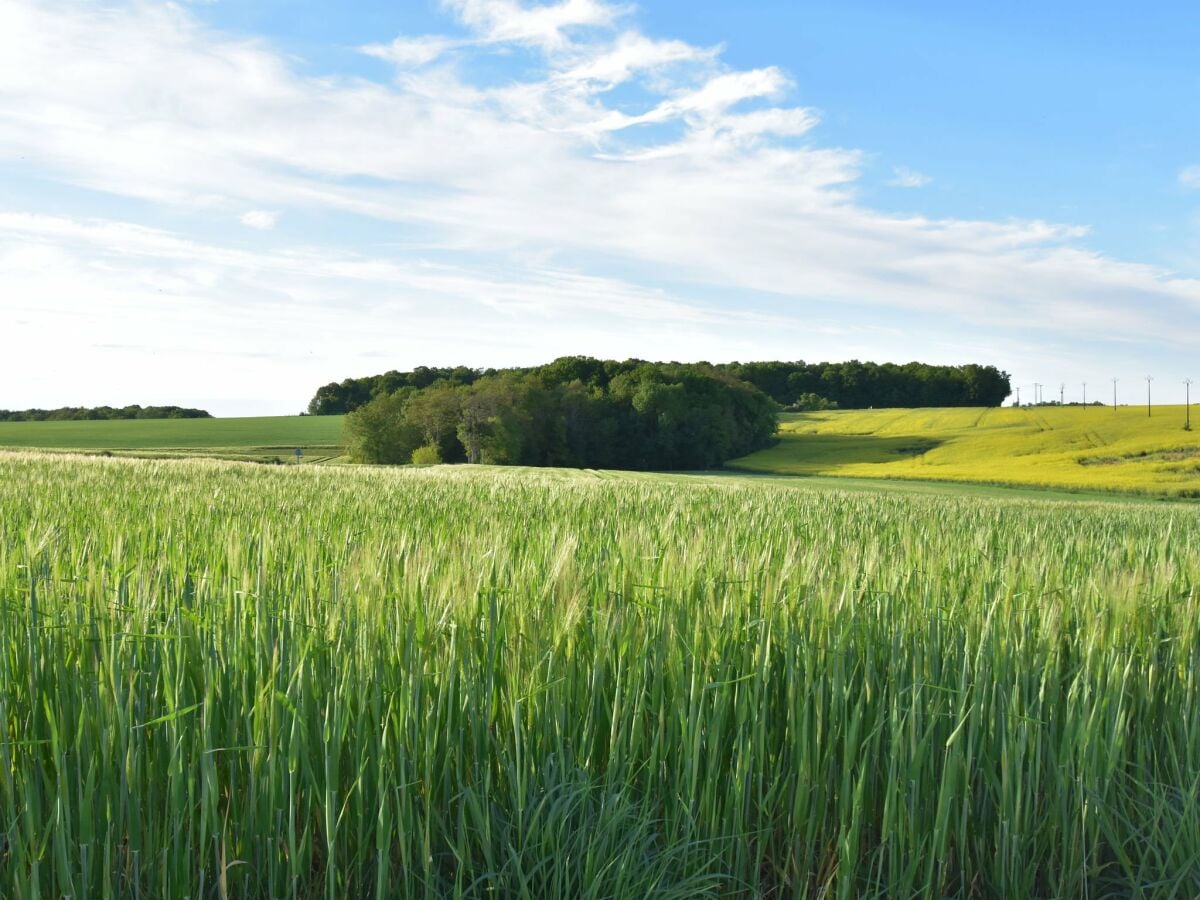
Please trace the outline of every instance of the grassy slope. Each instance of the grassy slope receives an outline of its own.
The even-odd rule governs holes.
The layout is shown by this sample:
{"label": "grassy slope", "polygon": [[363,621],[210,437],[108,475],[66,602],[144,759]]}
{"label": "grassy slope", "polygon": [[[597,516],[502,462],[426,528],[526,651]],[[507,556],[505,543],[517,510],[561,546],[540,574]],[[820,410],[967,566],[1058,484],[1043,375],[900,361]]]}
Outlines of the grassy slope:
{"label": "grassy slope", "polygon": [[[1200,433],[1182,430],[1183,407],[1157,407],[1148,419],[1143,408],[1047,408],[878,410],[826,412],[785,416],[779,445],[731,463],[737,472],[758,475],[854,477],[857,485],[870,490],[887,489],[888,480],[902,491],[947,490],[944,484],[934,488],[928,481],[957,482],[956,492],[978,493],[993,490],[978,485],[995,484],[1089,492],[1114,491],[1180,496],[1200,491]],[[83,422],[0,423],[0,447],[106,451],[119,455],[166,457],[199,456],[262,461],[278,457],[290,463],[294,447],[302,447],[306,464],[342,459],[342,416]],[[925,480],[902,486],[895,479]]]}
{"label": "grassy slope", "polygon": [[784,417],[779,444],[731,463],[734,469],[774,474],[923,479],[1186,496],[1200,492],[1200,431],[1183,431],[1183,407],[1156,407],[1151,418],[1142,407],[1026,408],[991,409],[864,410],[799,414]]}
{"label": "grassy slope", "polygon": [[295,447],[303,448],[305,462],[329,461],[342,455],[342,416],[310,417],[285,417],[217,418],[211,419],[24,422],[0,422],[0,447],[111,451],[119,455],[158,456],[210,456],[235,459],[269,459],[276,456],[291,461]]}
{"label": "grassy slope", "polygon": [[417,468],[440,474],[469,476],[471,472],[489,472],[496,476],[524,477],[536,475],[545,480],[567,481],[580,480],[622,480],[663,484],[724,485],[732,488],[753,486],[802,490],[834,491],[845,494],[898,494],[913,497],[929,496],[1060,502],[1094,502],[1123,505],[1152,503],[1161,505],[1167,500],[1161,496],[1139,495],[1118,495],[1110,491],[1048,488],[966,482],[952,482],[833,476],[800,476],[728,469],[693,472],[645,472],[585,469],[475,466],[458,464]]}

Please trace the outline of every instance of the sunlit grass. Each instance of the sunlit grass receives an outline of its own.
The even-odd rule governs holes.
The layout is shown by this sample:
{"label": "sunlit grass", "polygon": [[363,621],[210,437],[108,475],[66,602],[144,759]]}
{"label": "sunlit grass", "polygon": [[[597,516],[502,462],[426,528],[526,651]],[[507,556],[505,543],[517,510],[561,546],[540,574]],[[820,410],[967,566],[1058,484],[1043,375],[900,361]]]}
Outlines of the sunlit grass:
{"label": "sunlit grass", "polygon": [[318,469],[0,455],[0,832],[0,896],[9,897],[968,897],[1195,896],[1200,893],[1200,514],[1186,506],[1042,503],[857,492],[520,471]]}
{"label": "sunlit grass", "polygon": [[908,478],[1136,492],[1178,496],[1200,496],[1200,431],[1184,431],[1185,409],[1181,407],[1155,407],[1149,418],[1144,407],[1051,407],[984,409],[869,410],[810,413],[785,416],[781,428],[781,441],[776,446],[730,463],[734,469],[783,474]]}
{"label": "sunlit grass", "polygon": [[236,458],[268,461],[277,457],[286,462],[294,461],[293,450],[298,447],[303,448],[305,462],[324,461],[342,456],[342,416],[281,416],[275,417],[145,420],[16,422],[0,422],[0,447],[65,450],[108,451],[117,454]]}

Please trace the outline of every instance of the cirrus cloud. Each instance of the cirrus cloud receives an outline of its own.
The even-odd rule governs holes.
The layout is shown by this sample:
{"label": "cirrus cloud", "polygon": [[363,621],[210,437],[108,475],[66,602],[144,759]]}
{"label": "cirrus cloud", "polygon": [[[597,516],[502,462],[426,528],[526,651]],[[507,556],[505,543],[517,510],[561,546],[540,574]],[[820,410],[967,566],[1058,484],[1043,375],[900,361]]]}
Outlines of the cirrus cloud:
{"label": "cirrus cloud", "polygon": [[[445,317],[430,333],[451,329],[455,309],[492,297],[513,316],[566,315],[571,302],[600,316],[606,292],[614,298],[608,314],[630,320],[639,304],[671,311],[638,326],[658,331],[662,355],[691,355],[667,320],[685,321],[694,347],[719,347],[731,315],[743,322],[791,322],[798,337],[793,355],[853,355],[862,344],[803,340],[805,322],[842,318],[849,331],[922,325],[879,356],[939,355],[976,341],[1056,341],[1061,334],[1171,345],[1200,339],[1200,283],[1163,270],[1098,254],[1086,248],[1087,227],[1043,221],[936,218],[879,211],[858,199],[864,151],[820,144],[819,112],[793,102],[794,84],[779,66],[732,69],[717,48],[646,36],[629,6],[591,0],[530,4],[507,0],[446,0],[446,34],[385,36],[362,51],[394,65],[388,83],[335,74],[306,75],[269,43],[212,30],[187,10],[171,4],[0,0],[0,164],[16,174],[30,174],[193,216],[223,219],[268,232],[280,215],[317,223],[305,246],[254,259],[268,273],[300,254],[340,260],[321,269],[319,295],[289,277],[286,291],[332,312],[362,296],[424,297],[419,283],[385,273],[422,271],[428,261],[397,239],[384,251],[347,248],[340,223],[351,217],[385,236],[419,234],[423,253],[438,255]],[[249,310],[265,295],[244,265],[223,258],[198,267]],[[485,79],[457,62],[468,54],[525,54],[513,77]],[[133,258],[125,251],[59,249],[86,270]],[[188,296],[220,305],[219,289],[189,281]],[[893,184],[919,188],[928,176],[896,166]],[[544,347],[556,347],[549,317],[539,320]],[[538,304],[514,303],[524,283]],[[562,291],[563,304],[548,304],[549,286]],[[463,304],[446,302],[457,289]]]}

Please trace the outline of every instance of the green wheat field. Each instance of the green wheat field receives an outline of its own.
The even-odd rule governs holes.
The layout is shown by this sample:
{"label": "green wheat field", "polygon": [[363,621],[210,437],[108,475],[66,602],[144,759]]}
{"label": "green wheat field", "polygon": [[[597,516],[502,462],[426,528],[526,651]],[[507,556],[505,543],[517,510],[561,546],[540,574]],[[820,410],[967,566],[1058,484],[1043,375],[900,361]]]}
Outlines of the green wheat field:
{"label": "green wheat field", "polygon": [[[1143,407],[1053,407],[849,410],[783,415],[776,445],[729,463],[728,469],[756,474],[899,482],[910,484],[987,485],[1036,490],[1115,493],[1153,497],[1194,498],[1200,496],[1200,430],[1183,430],[1191,414],[1182,407],[1157,406],[1151,418]],[[294,448],[302,448],[302,464],[345,463],[342,415],[164,420],[0,422],[0,448],[53,450],[149,458],[210,458],[259,462],[295,463]]]}
{"label": "green wheat field", "polygon": [[87,421],[0,422],[0,448],[43,449],[61,451],[103,452],[111,455],[147,458],[191,458],[202,457],[257,462],[294,462],[294,450],[301,447],[305,464],[342,461],[343,416],[282,416],[230,418]]}
{"label": "green wheat field", "polygon": [[0,890],[3,898],[694,897],[1195,897],[1200,885],[1200,508],[1172,503],[1072,502],[854,491],[789,483],[455,467],[395,470],[110,459],[14,453],[0,455]]}

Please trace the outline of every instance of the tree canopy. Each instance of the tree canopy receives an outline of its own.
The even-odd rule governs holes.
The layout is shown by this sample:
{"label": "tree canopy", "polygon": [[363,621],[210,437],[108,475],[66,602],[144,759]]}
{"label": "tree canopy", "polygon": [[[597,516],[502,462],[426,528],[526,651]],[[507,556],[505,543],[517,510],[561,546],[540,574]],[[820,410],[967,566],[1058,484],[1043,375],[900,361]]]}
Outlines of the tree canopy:
{"label": "tree canopy", "polygon": [[[852,361],[836,363],[774,362],[729,363],[706,367],[711,371],[724,373],[753,385],[784,407],[796,405],[805,394],[824,399],[838,408],[999,406],[1011,391],[1009,374],[989,365],[934,366],[918,362],[901,364]],[[419,367],[410,372],[390,371],[381,375],[347,379],[320,387],[307,409],[313,416],[350,413],[372,400],[408,387],[422,390],[440,381],[457,386],[472,385],[481,378],[499,374],[494,370],[479,370],[461,366],[452,368]],[[506,370],[517,374],[538,372],[554,383],[568,383],[573,380],[605,390],[613,379],[649,364],[640,360],[610,361],[579,357],[565,357],[539,368]]]}
{"label": "tree canopy", "polygon": [[721,367],[737,377],[751,383],[785,406],[795,405],[804,394],[823,398],[840,409],[999,406],[1011,391],[1009,375],[992,366],[973,364],[954,366],[937,366],[916,362],[902,364],[851,361],[839,363],[772,362],[731,363]]}
{"label": "tree canopy", "polygon": [[346,416],[347,442],[352,458],[374,463],[451,462],[653,470],[711,468],[769,444],[777,427],[777,405],[760,390],[717,367],[705,364],[615,362],[571,356],[534,369],[481,373],[475,378],[446,377],[419,388],[407,382],[392,392],[381,392]]}
{"label": "tree canopy", "polygon": [[376,398],[392,394],[404,388],[424,389],[439,381],[457,385],[470,384],[492,370],[478,370],[465,367],[435,368],[420,366],[410,372],[389,371],[380,375],[344,379],[340,382],[332,382],[319,388],[307,407],[308,415],[338,415],[351,412]]}

